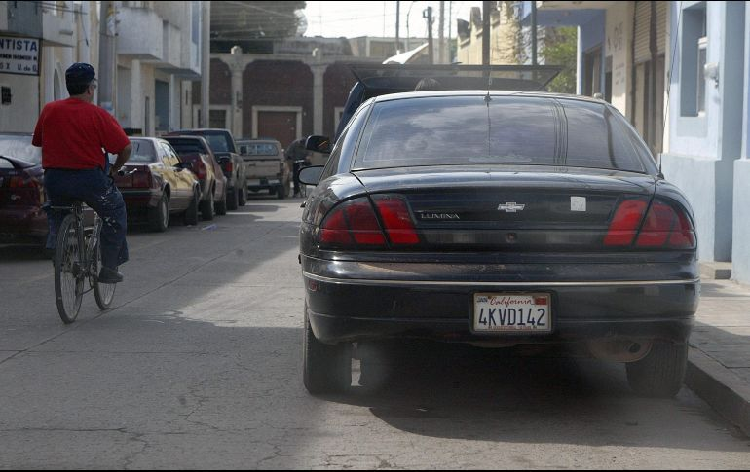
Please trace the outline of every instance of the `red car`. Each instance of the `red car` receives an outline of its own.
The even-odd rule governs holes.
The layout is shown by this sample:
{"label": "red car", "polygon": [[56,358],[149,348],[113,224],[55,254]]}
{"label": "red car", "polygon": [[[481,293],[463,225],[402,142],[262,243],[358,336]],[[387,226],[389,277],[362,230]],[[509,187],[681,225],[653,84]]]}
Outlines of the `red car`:
{"label": "red car", "polygon": [[43,182],[43,170],[41,166],[41,149],[31,145],[32,134],[23,134],[5,133],[0,135],[0,239],[7,241],[25,240],[44,244],[48,233],[47,215],[42,207],[46,199]]}

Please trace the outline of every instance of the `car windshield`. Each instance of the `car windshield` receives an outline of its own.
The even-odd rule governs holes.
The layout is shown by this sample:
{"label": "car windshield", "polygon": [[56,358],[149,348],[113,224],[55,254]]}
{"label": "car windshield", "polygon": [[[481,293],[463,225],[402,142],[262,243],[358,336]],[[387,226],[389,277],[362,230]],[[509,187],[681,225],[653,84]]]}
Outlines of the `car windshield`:
{"label": "car windshield", "polygon": [[652,159],[647,148],[620,116],[612,113],[606,105],[587,101],[543,97],[463,95],[459,96],[417,97],[376,103],[363,133],[353,168],[364,169],[416,165],[457,164],[518,164],[591,167],[646,172],[645,157]]}
{"label": "car windshield", "polygon": [[148,140],[143,140],[131,139],[132,147],[132,151],[129,163],[149,163],[156,162],[156,153],[152,142]]}
{"label": "car windshield", "polygon": [[240,145],[241,154],[251,156],[274,156],[278,155],[278,148],[275,144],[271,143],[244,143]]}
{"label": "car windshield", "polygon": [[32,136],[28,135],[0,135],[0,155],[32,164],[40,164],[42,160],[41,148],[36,147],[31,144]]}

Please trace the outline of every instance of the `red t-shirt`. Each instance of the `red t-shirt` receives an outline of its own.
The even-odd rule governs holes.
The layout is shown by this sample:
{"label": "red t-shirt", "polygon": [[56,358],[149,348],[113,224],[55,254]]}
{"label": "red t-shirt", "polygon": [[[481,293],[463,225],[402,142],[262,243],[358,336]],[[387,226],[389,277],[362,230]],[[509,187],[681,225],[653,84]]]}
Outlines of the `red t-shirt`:
{"label": "red t-shirt", "polygon": [[32,142],[33,146],[42,147],[42,164],[44,168],[88,169],[105,166],[105,151],[112,154],[118,154],[131,142],[120,125],[110,114],[100,107],[76,98],[68,98],[49,103],[43,109],[36,126]]}

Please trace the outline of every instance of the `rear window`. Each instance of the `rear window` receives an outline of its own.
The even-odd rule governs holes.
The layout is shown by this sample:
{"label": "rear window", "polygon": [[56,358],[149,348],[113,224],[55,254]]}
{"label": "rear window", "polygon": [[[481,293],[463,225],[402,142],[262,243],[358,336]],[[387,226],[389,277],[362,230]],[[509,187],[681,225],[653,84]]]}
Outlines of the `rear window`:
{"label": "rear window", "polygon": [[481,95],[468,96],[418,97],[376,103],[363,133],[353,168],[378,168],[411,165],[461,164],[511,164],[579,166],[646,172],[645,158],[651,159],[647,148],[622,118],[602,104],[577,100],[514,96],[492,96],[490,101]]}
{"label": "rear window", "polygon": [[[4,135],[0,135],[0,156],[3,156],[33,164],[40,164],[42,159],[41,152],[41,148],[36,147],[31,144],[32,136]],[[2,161],[7,163],[9,161]]]}
{"label": "rear window", "polygon": [[213,152],[230,152],[228,142],[226,136],[222,134],[203,134],[203,136],[207,141],[210,147]]}
{"label": "rear window", "polygon": [[247,144],[239,144],[240,152],[242,155],[253,156],[277,156],[279,152],[277,146],[273,143],[251,143]]}
{"label": "rear window", "polygon": [[199,141],[195,139],[167,139],[167,140],[179,155],[188,154],[200,153],[204,153],[205,151],[203,147]]}
{"label": "rear window", "polygon": [[156,162],[156,154],[152,141],[131,139],[132,149],[131,156],[128,163],[149,163]]}

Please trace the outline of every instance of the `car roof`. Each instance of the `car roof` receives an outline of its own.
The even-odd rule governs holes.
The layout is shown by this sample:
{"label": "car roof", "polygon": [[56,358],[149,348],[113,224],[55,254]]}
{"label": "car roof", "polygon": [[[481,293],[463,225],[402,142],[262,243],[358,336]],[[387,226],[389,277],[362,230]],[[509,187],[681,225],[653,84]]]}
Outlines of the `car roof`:
{"label": "car roof", "polygon": [[260,142],[279,143],[280,145],[280,141],[277,140],[272,138],[242,138],[236,140],[237,143],[241,143]]}
{"label": "car roof", "polygon": [[[488,90],[468,90],[466,91],[418,91],[402,92],[380,95],[371,99],[375,102],[379,102],[411,98],[426,97],[475,96],[480,96],[487,95]],[[489,91],[490,96],[517,96],[543,98],[569,99],[593,103],[605,104],[609,105],[609,103],[603,100],[581,95],[560,93],[546,92],[512,91]]]}

